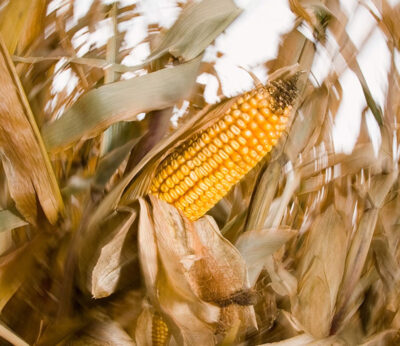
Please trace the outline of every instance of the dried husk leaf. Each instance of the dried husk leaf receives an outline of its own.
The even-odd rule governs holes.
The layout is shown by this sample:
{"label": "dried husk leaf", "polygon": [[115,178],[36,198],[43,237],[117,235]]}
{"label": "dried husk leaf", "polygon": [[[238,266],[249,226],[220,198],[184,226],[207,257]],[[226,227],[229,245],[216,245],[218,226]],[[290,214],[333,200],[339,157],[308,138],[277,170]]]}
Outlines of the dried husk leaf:
{"label": "dried husk leaf", "polygon": [[346,260],[345,270],[342,283],[340,295],[338,298],[338,304],[333,323],[333,329],[337,330],[346,314],[346,310],[350,307],[349,303],[349,299],[353,292],[362,273],[375,229],[378,216],[378,209],[372,209],[365,211],[362,216],[349,248]]}
{"label": "dried husk leaf", "polygon": [[193,84],[200,64],[200,57],[186,63],[173,68],[167,68],[129,80],[112,83],[90,91],[82,97],[58,119],[42,128],[42,134],[48,151],[56,151],[72,145],[75,141],[93,137],[114,123],[125,120],[133,120],[138,113],[169,107],[188,94]]}
{"label": "dried husk leaf", "polygon": [[285,152],[286,154],[292,162],[296,162],[298,154],[307,146],[311,147],[316,140],[316,138],[319,134],[320,128],[324,120],[327,109],[329,92],[325,85],[315,90],[314,91],[301,107],[290,129],[290,133],[285,148]]}
{"label": "dried husk leaf", "polygon": [[149,208],[147,204],[143,199],[139,199],[140,209],[138,232],[138,242],[140,263],[148,296],[153,303],[156,301],[156,281],[158,269],[158,252],[154,229],[154,226]]}
{"label": "dried husk leaf", "polygon": [[253,286],[265,264],[267,257],[273,254],[298,232],[289,228],[283,228],[271,229],[267,229],[248,231],[241,235],[235,245],[246,262],[248,270],[250,284]]}
{"label": "dried husk leaf", "polygon": [[18,210],[30,223],[35,224],[37,215],[37,206],[36,199],[38,199],[47,218],[53,224],[57,221],[58,215],[63,209],[63,201],[49,159],[45,150],[33,116],[12,62],[0,37],[0,107],[0,155],[7,178],[9,190]]}
{"label": "dried husk leaf", "polygon": [[299,281],[298,293],[297,298],[292,307],[292,313],[301,323],[304,326],[305,330],[316,338],[322,338],[329,335],[330,328],[333,315],[333,307],[331,304],[331,296],[329,282],[325,272],[325,268],[324,264],[319,257],[314,257],[307,270]]}
{"label": "dried husk leaf", "polygon": [[128,233],[136,217],[136,212],[132,209],[115,230],[111,229],[108,233],[113,236],[107,239],[103,246],[100,245],[100,253],[95,259],[95,263],[90,270],[91,274],[90,291],[94,298],[104,298],[115,292],[117,285],[121,278],[121,273],[124,266],[126,266],[135,259],[136,254],[123,251],[127,244]]}
{"label": "dried husk leaf", "polygon": [[318,216],[311,227],[305,243],[304,251],[304,255],[301,260],[299,267],[299,276],[302,277],[307,271],[311,274],[309,267],[314,260],[314,258],[318,258],[320,263],[323,267],[324,274],[330,291],[330,299],[325,303],[334,308],[340,284],[343,276],[346,257],[347,243],[347,239],[348,235],[344,223],[340,214],[336,211],[334,206],[330,206],[324,213]]}
{"label": "dried husk leaf", "polygon": [[295,297],[297,293],[298,286],[298,282],[295,276],[286,269],[283,263],[277,260],[272,256],[266,257],[266,262],[265,266],[267,270],[271,280],[271,287],[278,295],[284,296]]}
{"label": "dried husk leaf", "polygon": [[368,195],[370,200],[375,207],[380,208],[382,207],[386,197],[391,188],[398,178],[398,171],[396,170],[388,174],[383,174],[372,177],[371,185],[368,191]]}
{"label": "dried husk leaf", "polygon": [[[219,333],[224,333],[231,328],[236,321],[241,321],[241,332],[254,325],[254,310],[246,305],[252,304],[245,264],[239,253],[220,233],[217,226],[209,216],[192,223],[184,217],[172,206],[150,195],[152,206],[152,220],[141,222],[142,227],[149,231],[153,226],[155,237],[150,239],[143,229],[139,230],[140,240],[146,236],[148,242],[140,241],[146,248],[141,247],[141,259],[150,259],[149,263],[142,264],[146,285],[153,285],[155,279],[158,289],[158,296],[153,305],[159,306],[176,339],[183,344],[190,344],[201,338],[201,344],[214,344],[218,326]],[[157,267],[154,256],[153,238],[156,241],[160,266],[155,278]],[[147,208],[146,214],[141,212],[141,218],[149,217]],[[150,296],[154,292],[154,288],[149,287]],[[149,254],[145,253],[148,248]]]}
{"label": "dried husk leaf", "polygon": [[397,311],[399,304],[397,300],[400,290],[400,269],[396,257],[388,243],[388,238],[381,236],[379,237],[374,237],[371,246],[374,252],[376,262],[377,270],[387,290],[387,308],[393,311]]}
{"label": "dried husk leaf", "polygon": [[256,230],[262,228],[268,215],[269,209],[276,191],[280,177],[281,168],[279,163],[275,161],[270,164],[262,175],[257,185],[250,209],[247,223],[246,228],[250,230]]}
{"label": "dried husk leaf", "polygon": [[8,210],[0,210],[0,232],[2,232],[10,230],[27,225],[27,222],[22,219]]}
{"label": "dried husk leaf", "polygon": [[144,307],[137,321],[137,323],[135,331],[135,340],[137,345],[149,346],[153,346],[152,337],[152,330],[153,314],[150,309],[149,307]]}

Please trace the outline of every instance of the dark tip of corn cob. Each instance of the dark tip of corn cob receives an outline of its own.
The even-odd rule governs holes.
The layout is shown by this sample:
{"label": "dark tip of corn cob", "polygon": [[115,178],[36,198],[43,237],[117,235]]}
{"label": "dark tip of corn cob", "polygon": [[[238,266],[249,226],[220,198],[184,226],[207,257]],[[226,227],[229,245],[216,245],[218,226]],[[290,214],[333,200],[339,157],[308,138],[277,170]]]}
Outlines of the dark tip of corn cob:
{"label": "dark tip of corn cob", "polygon": [[297,96],[298,92],[297,85],[298,79],[300,75],[300,71],[287,78],[283,79],[279,79],[272,81],[268,84],[267,84],[266,88],[271,97],[271,106],[272,110],[279,112],[284,110],[288,106],[292,105]]}
{"label": "dark tip of corn cob", "polygon": [[245,94],[237,99],[230,109],[209,127],[196,134],[174,150],[161,164],[152,183],[150,192],[169,203],[173,204],[185,214],[190,220],[195,220],[203,215],[210,209],[245,175],[274,147],[285,129],[292,106],[297,94],[296,84],[299,74],[297,73],[289,77],[278,79]]}

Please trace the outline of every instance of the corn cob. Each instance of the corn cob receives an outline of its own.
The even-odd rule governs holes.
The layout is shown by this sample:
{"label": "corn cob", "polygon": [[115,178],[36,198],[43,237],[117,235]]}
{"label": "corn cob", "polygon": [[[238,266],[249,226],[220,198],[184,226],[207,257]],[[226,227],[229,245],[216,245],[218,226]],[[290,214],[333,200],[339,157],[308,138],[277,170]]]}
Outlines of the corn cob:
{"label": "corn cob", "polygon": [[201,131],[178,147],[161,163],[150,188],[150,192],[165,201],[174,205],[184,213],[192,222],[202,216],[227,194],[230,189],[243,177],[274,147],[285,129],[296,93],[297,73],[287,79],[278,79],[244,94],[242,97],[238,97],[236,101],[223,116],[209,127]]}
{"label": "corn cob", "polygon": [[166,346],[169,335],[169,331],[168,328],[166,324],[160,315],[156,313],[156,314],[153,315],[152,322],[152,345],[155,346]]}

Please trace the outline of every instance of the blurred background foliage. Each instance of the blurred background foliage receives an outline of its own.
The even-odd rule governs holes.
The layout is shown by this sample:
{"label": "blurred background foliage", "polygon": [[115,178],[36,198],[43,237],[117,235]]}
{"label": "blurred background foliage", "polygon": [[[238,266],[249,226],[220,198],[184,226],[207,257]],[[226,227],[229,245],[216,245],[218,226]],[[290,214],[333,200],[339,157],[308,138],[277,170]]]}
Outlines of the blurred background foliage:
{"label": "blurred background foliage", "polygon": [[[202,344],[363,345],[394,345],[399,343],[400,235],[399,155],[400,79],[400,2],[386,0],[354,1],[352,9],[345,0],[290,0],[284,4],[290,20],[288,28],[279,27],[278,5],[270,7],[271,23],[276,26],[279,40],[268,42],[269,32],[242,31],[245,40],[256,34],[258,45],[273,52],[273,57],[255,59],[242,70],[245,80],[241,90],[229,89],[222,67],[228,54],[216,42],[254,6],[254,2],[226,0],[180,1],[100,1],[0,0],[0,335],[2,344],[73,345],[151,345],[152,318],[161,312],[170,330],[169,344],[191,344],[191,340],[202,340]],[[242,305],[232,297],[228,306],[205,298],[203,278],[195,277],[189,280],[191,298],[179,296],[174,289],[188,282],[166,270],[165,249],[154,239],[167,235],[156,225],[167,224],[180,230],[176,211],[145,196],[159,161],[183,139],[218,116],[210,104],[252,88],[252,72],[263,82],[282,67],[304,71],[298,104],[290,128],[273,151],[209,212],[216,222],[204,219],[182,229],[186,232],[198,231],[211,257],[204,256],[205,266],[215,267],[214,280],[231,295],[230,283],[220,274],[227,270],[250,292]],[[196,333],[185,327],[174,305],[192,303],[185,319],[196,324]],[[386,66],[374,61],[366,69],[361,56],[377,50],[385,56]],[[170,267],[187,260],[176,253],[169,261]],[[369,18],[369,26],[354,20],[360,11]],[[368,77],[371,71],[380,75],[381,86]],[[362,94],[361,106],[356,107],[355,88]],[[232,259],[232,266],[223,266],[226,255]],[[198,318],[199,310],[207,317]]]}

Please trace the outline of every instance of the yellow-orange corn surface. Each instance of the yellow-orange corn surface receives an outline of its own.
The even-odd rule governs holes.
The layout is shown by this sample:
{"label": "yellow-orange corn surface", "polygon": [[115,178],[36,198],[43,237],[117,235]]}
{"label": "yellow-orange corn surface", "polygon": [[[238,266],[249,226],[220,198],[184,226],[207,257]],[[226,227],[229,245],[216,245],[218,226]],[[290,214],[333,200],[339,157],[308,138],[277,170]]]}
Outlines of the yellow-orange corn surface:
{"label": "yellow-orange corn surface", "polygon": [[179,209],[192,221],[202,216],[210,209],[243,177],[268,153],[277,142],[285,129],[296,93],[297,74],[287,79],[279,79],[249,92],[238,98],[231,108],[218,120],[209,127],[196,134],[174,150],[161,164],[157,172],[150,189],[151,193],[163,200],[174,205]]}
{"label": "yellow-orange corn surface", "polygon": [[169,332],[168,328],[166,324],[160,315],[156,314],[155,314],[152,319],[152,346],[165,346],[167,343]]}

